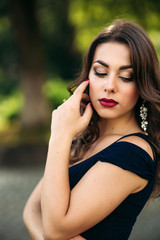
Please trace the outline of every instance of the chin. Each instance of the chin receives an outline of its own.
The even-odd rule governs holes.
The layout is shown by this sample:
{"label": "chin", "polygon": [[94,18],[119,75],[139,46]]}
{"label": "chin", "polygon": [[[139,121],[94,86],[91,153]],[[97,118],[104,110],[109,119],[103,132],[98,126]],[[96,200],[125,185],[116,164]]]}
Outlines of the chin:
{"label": "chin", "polygon": [[98,116],[102,119],[114,119],[115,117],[115,119],[119,117],[119,115],[115,114],[106,114],[98,113],[97,111]]}
{"label": "chin", "polygon": [[104,118],[109,118],[107,119],[112,118],[114,118],[115,116],[115,118],[119,116],[120,114],[119,115],[117,111],[113,111],[113,107],[111,110],[111,108],[107,109],[104,109],[102,110],[94,108],[99,117]]}

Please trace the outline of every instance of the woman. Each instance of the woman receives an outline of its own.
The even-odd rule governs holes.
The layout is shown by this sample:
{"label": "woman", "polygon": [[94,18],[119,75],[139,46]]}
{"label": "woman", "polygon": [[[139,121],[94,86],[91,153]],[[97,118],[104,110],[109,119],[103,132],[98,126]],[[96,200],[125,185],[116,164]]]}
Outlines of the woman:
{"label": "woman", "polygon": [[160,113],[160,83],[159,64],[155,50],[149,38],[143,30],[133,22],[122,20],[118,20],[100,33],[91,44],[85,58],[81,76],[69,86],[69,90],[72,94],[72,89],[76,89],[70,98],[61,105],[58,109],[53,111],[47,161],[43,178],[30,197],[24,211],[24,221],[33,240],[52,239],[91,239],[124,240],[128,238],[138,215],[151,195],[155,197],[159,195],[159,185],[160,129],[159,121]]}

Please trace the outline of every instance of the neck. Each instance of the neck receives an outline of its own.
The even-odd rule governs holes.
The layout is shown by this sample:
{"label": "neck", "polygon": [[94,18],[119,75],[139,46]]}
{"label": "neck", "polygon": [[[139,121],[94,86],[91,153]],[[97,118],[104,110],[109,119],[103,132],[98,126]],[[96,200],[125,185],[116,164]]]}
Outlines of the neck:
{"label": "neck", "polygon": [[122,117],[115,119],[101,119],[98,121],[98,125],[100,132],[100,137],[102,137],[105,135],[125,135],[136,132],[142,132],[141,128],[139,127],[137,122],[133,113],[129,115],[124,117],[123,115]]}

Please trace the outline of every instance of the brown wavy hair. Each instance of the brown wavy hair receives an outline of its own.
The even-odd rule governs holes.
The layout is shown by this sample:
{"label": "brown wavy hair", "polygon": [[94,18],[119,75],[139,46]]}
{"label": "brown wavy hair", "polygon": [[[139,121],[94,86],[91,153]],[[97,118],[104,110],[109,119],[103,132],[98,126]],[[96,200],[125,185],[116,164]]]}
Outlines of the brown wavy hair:
{"label": "brown wavy hair", "polygon": [[[68,90],[71,94],[74,92],[75,88],[79,86],[84,80],[88,78],[89,72],[91,68],[93,59],[97,46],[104,43],[109,42],[116,42],[120,43],[125,44],[129,47],[130,51],[130,55],[131,63],[133,67],[133,76],[135,80],[140,96],[138,101],[135,107],[135,116],[140,127],[141,125],[141,120],[139,114],[139,110],[142,103],[145,99],[145,104],[148,109],[148,115],[147,119],[148,123],[148,129],[147,127],[148,136],[150,140],[154,146],[156,154],[157,167],[156,182],[153,192],[152,197],[160,196],[160,74],[158,58],[154,47],[149,37],[146,33],[145,30],[135,23],[128,20],[121,19],[113,22],[110,26],[106,28],[94,39],[89,48],[86,54],[83,62],[81,74],[77,80],[73,82],[68,86]],[[99,131],[97,123],[99,119],[98,115],[94,110],[93,116],[88,127],[75,138],[73,146],[71,150],[70,161],[72,163],[79,161],[83,156],[85,152],[89,149],[93,142],[97,140],[99,136]],[[88,88],[85,92],[89,93]]]}

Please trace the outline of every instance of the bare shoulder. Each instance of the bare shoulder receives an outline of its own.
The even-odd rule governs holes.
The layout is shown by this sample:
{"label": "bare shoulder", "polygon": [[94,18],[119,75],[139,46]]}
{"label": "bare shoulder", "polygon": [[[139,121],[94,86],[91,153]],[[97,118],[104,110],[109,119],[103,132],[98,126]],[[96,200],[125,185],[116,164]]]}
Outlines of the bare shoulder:
{"label": "bare shoulder", "polygon": [[136,145],[146,151],[151,157],[153,160],[153,152],[151,147],[147,141],[140,137],[133,135],[135,136],[127,136],[124,138],[120,140],[119,141],[119,142],[124,141],[129,142]]}

